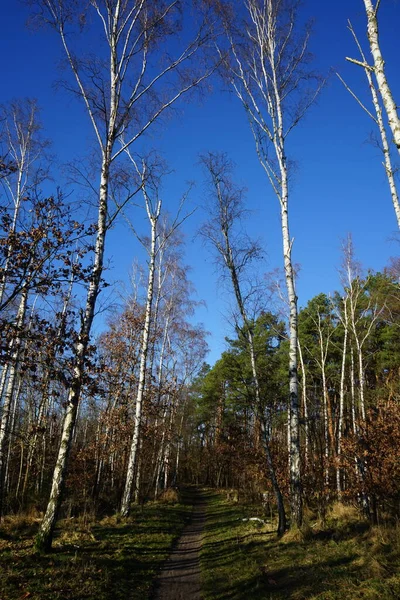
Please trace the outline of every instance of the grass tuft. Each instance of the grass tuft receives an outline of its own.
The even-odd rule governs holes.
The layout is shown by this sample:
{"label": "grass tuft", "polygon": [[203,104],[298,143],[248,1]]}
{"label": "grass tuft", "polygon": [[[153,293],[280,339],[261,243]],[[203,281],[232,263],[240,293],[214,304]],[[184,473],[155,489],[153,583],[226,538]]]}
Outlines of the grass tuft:
{"label": "grass tuft", "polygon": [[181,500],[179,492],[176,488],[166,488],[162,493],[159,498],[159,502],[169,504],[178,504]]}
{"label": "grass tuft", "polygon": [[360,512],[357,507],[353,505],[345,504],[341,502],[335,502],[329,507],[328,514],[328,519],[341,522],[352,522],[360,520]]}

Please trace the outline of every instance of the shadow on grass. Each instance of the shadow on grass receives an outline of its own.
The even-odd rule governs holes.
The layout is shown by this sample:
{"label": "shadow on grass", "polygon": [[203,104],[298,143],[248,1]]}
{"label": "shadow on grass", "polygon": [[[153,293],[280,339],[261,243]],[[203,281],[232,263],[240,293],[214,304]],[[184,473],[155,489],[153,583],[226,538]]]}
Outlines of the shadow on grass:
{"label": "shadow on grass", "polygon": [[370,598],[375,600],[394,599],[400,597],[391,585],[373,577],[366,569],[357,544],[368,528],[368,524],[363,522],[345,524],[335,529],[318,532],[305,541],[279,541],[273,532],[262,529],[257,531],[251,523],[242,521],[240,507],[212,500],[209,508],[201,561],[205,596],[206,600],[266,600],[270,599],[277,600],[289,599],[304,600],[309,598],[336,599]]}
{"label": "shadow on grass", "polygon": [[179,535],[190,514],[190,506],[150,504],[143,509],[133,510],[132,518],[126,522],[99,524],[88,527],[66,525],[56,531],[53,551],[47,555],[39,555],[34,551],[32,530],[13,532],[11,536],[7,534],[0,541],[0,600],[20,600],[25,597],[31,600],[125,600],[144,600],[148,598],[154,576],[169,553],[171,546]]}

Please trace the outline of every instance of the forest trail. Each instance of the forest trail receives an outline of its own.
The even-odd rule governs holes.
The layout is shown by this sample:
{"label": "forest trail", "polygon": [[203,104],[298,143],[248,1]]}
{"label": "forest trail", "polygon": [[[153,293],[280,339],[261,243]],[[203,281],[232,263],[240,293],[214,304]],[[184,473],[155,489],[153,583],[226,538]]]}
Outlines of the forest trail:
{"label": "forest trail", "polygon": [[178,543],[167,560],[162,571],[157,579],[155,593],[153,598],[155,600],[201,600],[200,569],[200,551],[205,518],[205,507],[206,503],[205,498],[200,490],[193,490],[193,510],[190,523],[186,526]]}

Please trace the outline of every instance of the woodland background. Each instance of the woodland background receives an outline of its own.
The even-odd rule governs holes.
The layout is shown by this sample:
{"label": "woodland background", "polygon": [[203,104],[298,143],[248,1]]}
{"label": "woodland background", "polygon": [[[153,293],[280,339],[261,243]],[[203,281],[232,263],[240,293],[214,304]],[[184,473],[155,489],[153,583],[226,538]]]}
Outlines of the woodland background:
{"label": "woodland background", "polygon": [[[46,0],[32,3],[31,22],[39,29],[34,36],[56,36],[64,54],[58,92],[80,101],[93,134],[84,160],[80,152],[66,157],[64,169],[55,163],[35,99],[17,99],[1,107],[0,332],[1,336],[0,509],[2,515],[33,510],[44,515],[37,545],[49,550],[57,517],[120,512],[128,516],[132,502],[141,503],[182,482],[234,489],[279,510],[279,532],[302,522],[303,501],[324,515],[333,499],[358,504],[371,521],[398,517],[400,494],[399,452],[400,264],[395,251],[377,271],[359,263],[350,232],[338,244],[338,290],[328,295],[325,285],[300,308],[295,288],[311,265],[296,263],[296,240],[291,235],[301,224],[289,217],[295,185],[289,133],[296,130],[294,149],[299,151],[313,117],[314,103],[330,91],[332,75],[318,73],[307,48],[311,33],[298,2],[270,0],[242,2],[236,15],[233,3],[120,1],[83,3]],[[263,199],[281,212],[285,267],[265,275],[265,240],[256,239],[242,169],[240,178],[228,154],[213,148],[198,148],[197,161],[201,164],[203,212],[194,212],[190,203],[191,183],[169,202],[167,179],[175,177],[157,145],[158,121],[173,146],[175,107],[185,113],[185,99],[200,112],[208,94],[227,93],[230,88],[244,124],[248,119],[253,163],[264,172]],[[398,118],[382,79],[373,30],[387,3],[359,2],[359,10],[369,17],[369,36],[361,38],[365,51],[352,66],[355,77],[366,76],[356,113],[362,121],[367,103],[381,178],[377,215],[385,202],[400,223],[397,192]],[[227,347],[212,367],[205,362],[212,334],[194,316],[201,299],[195,295],[185,254],[185,228],[189,221],[204,244],[201,248],[217,266],[214,273],[226,297]],[[106,241],[120,226],[125,223],[120,251],[131,258],[130,245],[138,248],[128,286],[114,288]],[[308,208],[305,193],[300,209],[318,230],[330,230],[329,212],[320,220],[318,210]],[[280,223],[263,223],[267,249],[270,228],[281,253]]]}

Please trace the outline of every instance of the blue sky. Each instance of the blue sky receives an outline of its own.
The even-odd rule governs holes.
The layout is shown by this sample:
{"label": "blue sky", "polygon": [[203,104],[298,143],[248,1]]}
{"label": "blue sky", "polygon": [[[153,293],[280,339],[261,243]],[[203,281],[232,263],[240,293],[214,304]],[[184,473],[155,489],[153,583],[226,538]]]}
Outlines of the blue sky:
{"label": "blue sky", "polygon": [[[379,151],[367,141],[374,126],[332,74],[317,103],[289,141],[289,156],[297,162],[290,204],[291,234],[295,239],[293,253],[295,262],[301,265],[297,291],[300,307],[319,292],[331,292],[339,287],[340,246],[347,233],[352,232],[357,257],[366,268],[381,269],[398,250],[398,244],[393,239],[396,234],[396,223]],[[146,138],[145,145],[162,152],[173,171],[165,187],[165,205],[173,210],[188,180],[197,182],[191,194],[191,206],[199,207],[195,214],[185,225],[186,243],[186,261],[191,269],[191,278],[197,290],[196,300],[204,300],[206,305],[198,309],[196,316],[212,334],[209,338],[211,352],[208,360],[214,363],[225,346],[224,337],[230,334],[227,318],[228,295],[218,282],[212,257],[195,236],[198,226],[204,218],[202,211],[205,195],[202,171],[198,164],[198,154],[209,150],[227,152],[237,166],[235,180],[248,188],[247,199],[252,213],[247,224],[249,233],[262,238],[267,258],[260,270],[269,271],[282,266],[279,207],[258,161],[244,111],[237,100],[214,79],[213,90],[201,101],[193,100],[179,105],[179,112]],[[75,100],[54,87],[61,55],[58,37],[49,31],[30,31],[26,28],[27,8],[17,1],[1,3],[2,34],[0,48],[2,58],[1,102],[20,97],[36,97],[41,108],[46,136],[53,140],[53,149],[60,163],[83,153],[91,141],[91,131],[83,110]],[[335,69],[366,99],[367,95],[362,70],[345,62],[345,56],[357,56],[346,25],[349,17],[362,39],[365,31],[363,0],[339,0],[335,2],[305,0],[303,16],[314,18],[314,33],[311,43],[316,69],[325,74]],[[380,10],[382,47],[386,62],[387,74],[396,98],[400,98],[400,84],[398,74],[398,41],[396,34],[400,20],[400,3],[390,0],[384,0]],[[121,223],[111,232],[107,247],[107,255],[113,267],[109,279],[126,283],[133,260],[141,255],[137,243]],[[138,227],[145,224],[144,216],[137,214]]]}

